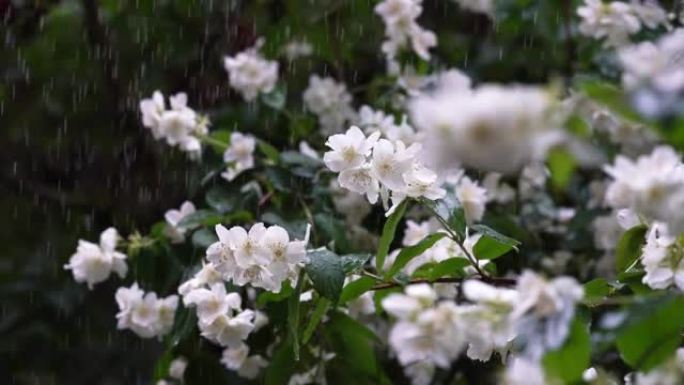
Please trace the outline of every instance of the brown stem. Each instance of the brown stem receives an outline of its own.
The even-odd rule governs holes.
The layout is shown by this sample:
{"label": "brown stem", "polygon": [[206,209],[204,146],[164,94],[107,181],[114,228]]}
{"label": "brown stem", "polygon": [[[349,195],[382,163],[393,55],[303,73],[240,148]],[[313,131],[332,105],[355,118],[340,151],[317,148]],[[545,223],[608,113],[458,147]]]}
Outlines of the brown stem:
{"label": "brown stem", "polygon": [[[424,279],[417,279],[409,281],[408,285],[414,284],[427,283],[461,283],[468,279],[475,279],[497,286],[512,286],[516,284],[516,280],[509,278],[495,278],[491,277],[481,276],[480,277],[466,278],[457,278],[451,277],[439,278],[434,280]],[[394,282],[385,282],[374,286],[369,290],[373,291],[389,289],[404,286],[402,284]]]}

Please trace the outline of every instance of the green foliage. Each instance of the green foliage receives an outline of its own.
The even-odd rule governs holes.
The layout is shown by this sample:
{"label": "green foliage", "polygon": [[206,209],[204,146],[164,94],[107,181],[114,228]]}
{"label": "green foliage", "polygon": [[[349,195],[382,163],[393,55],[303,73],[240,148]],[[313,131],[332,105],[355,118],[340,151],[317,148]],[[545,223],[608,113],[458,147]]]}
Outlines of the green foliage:
{"label": "green foliage", "polygon": [[431,247],[437,242],[446,236],[446,234],[440,232],[429,235],[415,245],[406,247],[400,251],[392,265],[385,274],[385,279],[389,279],[393,277],[412,259],[421,254]]}
{"label": "green foliage", "polygon": [[680,296],[667,297],[646,303],[636,305],[629,310],[627,322],[619,332],[617,339],[617,346],[623,360],[636,369],[648,371],[672,356],[681,341],[681,334],[684,327],[684,298]]}
{"label": "green foliage", "polygon": [[591,355],[590,335],[587,324],[576,318],[572,323],[570,328],[570,332],[566,341],[559,349],[546,353],[543,359],[543,366],[547,375],[552,378],[561,380],[565,383],[574,383],[580,380],[584,371],[589,367]]}
{"label": "green foliage", "polygon": [[381,233],[376,256],[376,269],[381,272],[382,270],[392,242],[394,240],[397,227],[405,212],[409,201],[405,199],[387,219]]}
{"label": "green foliage", "polygon": [[314,289],[322,296],[327,298],[336,304],[340,296],[344,282],[345,274],[343,263],[340,257],[325,248],[321,248],[308,252],[309,263],[305,267],[306,272],[313,284]]}
{"label": "green foliage", "polygon": [[647,230],[646,226],[640,225],[625,232],[620,239],[617,245],[615,253],[616,257],[616,268],[618,272],[624,272],[634,265],[636,261],[641,255],[643,246],[645,242],[645,237]]}

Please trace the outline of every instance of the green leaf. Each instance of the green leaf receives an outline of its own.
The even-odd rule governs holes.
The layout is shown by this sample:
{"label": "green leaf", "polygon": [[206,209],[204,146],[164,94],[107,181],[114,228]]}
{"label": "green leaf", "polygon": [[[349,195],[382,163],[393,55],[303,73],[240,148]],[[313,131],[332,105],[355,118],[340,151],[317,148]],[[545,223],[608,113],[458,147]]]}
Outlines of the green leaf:
{"label": "green leaf", "polygon": [[370,277],[365,276],[350,282],[346,285],[344,287],[341,293],[339,303],[344,304],[359,297],[374,287],[376,280]]}
{"label": "green leaf", "polygon": [[187,229],[196,227],[201,226],[212,226],[217,224],[221,222],[222,217],[214,212],[209,210],[198,210],[193,213],[187,215],[180,220],[177,226],[181,228]]}
{"label": "green leaf", "polygon": [[280,156],[278,150],[274,147],[268,143],[262,140],[259,140],[257,144],[259,150],[270,160],[274,162],[277,162]]}
{"label": "green leaf", "polygon": [[215,186],[206,193],[205,198],[207,204],[217,211],[224,214],[231,211],[235,210],[235,198],[228,189],[219,186]]}
{"label": "green leaf", "polygon": [[546,374],[553,378],[562,380],[565,383],[573,383],[580,380],[585,369],[589,367],[591,355],[591,350],[590,337],[587,325],[577,318],[572,322],[570,333],[566,341],[560,349],[546,353],[542,361]]}
{"label": "green leaf", "polygon": [[615,256],[616,254],[616,268],[619,273],[626,271],[629,267],[633,265],[640,256],[642,252],[642,248],[645,242],[647,227],[643,225],[639,225],[632,228],[625,232],[620,239],[616,247]]}
{"label": "green leaf", "polygon": [[584,284],[584,301],[591,304],[591,303],[601,301],[611,293],[613,289],[609,283],[603,278],[597,278],[593,280]]}
{"label": "green leaf", "polygon": [[684,325],[684,297],[679,296],[675,297],[670,296],[659,300],[652,300],[635,306],[630,309],[628,321],[618,333],[617,342],[617,347],[624,361],[629,364],[632,368],[647,371],[653,368],[672,356],[680,344],[682,329]]}
{"label": "green leaf", "polygon": [[391,244],[395,236],[396,229],[407,208],[407,200],[404,200],[396,209],[385,222],[379,242],[376,258],[376,268],[378,272],[382,271],[387,254],[388,255]]}
{"label": "green leaf", "polygon": [[193,233],[192,238],[192,244],[196,247],[200,249],[206,249],[212,244],[218,241],[218,237],[216,235],[212,230],[206,229],[199,229]]}
{"label": "green leaf", "polygon": [[627,98],[619,87],[602,81],[588,81],[581,84],[580,87],[587,96],[594,101],[606,107],[623,118],[631,122],[645,124],[648,123],[638,115],[631,107]]}
{"label": "green leaf", "polygon": [[462,238],[464,238],[467,224],[465,217],[465,213],[464,209],[453,191],[448,191],[446,196],[442,200],[438,201],[434,204],[436,213],[441,217],[445,219],[451,230],[453,231]]}
{"label": "green leaf", "polygon": [[266,94],[261,94],[261,101],[266,105],[276,110],[282,110],[286,102],[287,88],[284,84],[280,84],[270,92]]}
{"label": "green leaf", "polygon": [[440,262],[434,265],[428,273],[427,278],[434,281],[435,280],[442,277],[462,277],[465,275],[464,268],[471,265],[467,259],[458,257],[460,258],[450,258]]}
{"label": "green leaf", "polygon": [[275,352],[269,363],[269,366],[265,369],[264,382],[267,385],[283,385],[283,379],[289,379],[296,370],[295,362],[292,353],[293,349],[291,341],[286,340],[276,348]]}
{"label": "green leaf", "polygon": [[307,274],[311,279],[314,288],[320,295],[329,299],[335,303],[338,301],[344,282],[345,274],[341,258],[325,248],[321,248],[308,252],[309,263],[306,265],[305,270]]}
{"label": "green leaf", "polygon": [[493,259],[498,257],[513,249],[517,251],[517,247],[521,242],[502,234],[495,230],[485,225],[472,225],[471,229],[482,234],[481,238],[477,242],[473,250],[475,256],[479,259]]}
{"label": "green leaf", "polygon": [[305,167],[317,168],[322,166],[324,164],[319,160],[302,154],[302,153],[294,151],[285,151],[280,154],[280,161],[285,164],[292,165],[307,166]]}
{"label": "green leaf", "polygon": [[505,254],[516,247],[517,243],[514,239],[503,236],[504,238],[497,236],[496,238],[489,235],[483,234],[478,240],[473,249],[473,253],[478,260],[488,260],[495,259]]}
{"label": "green leaf", "polygon": [[429,235],[415,245],[403,248],[397,256],[393,264],[385,274],[385,278],[388,279],[394,276],[398,272],[413,258],[421,254],[433,246],[438,241],[446,236],[446,234],[442,232]]}
{"label": "green leaf", "polygon": [[371,255],[367,253],[356,253],[354,254],[348,254],[341,257],[342,261],[342,265],[346,276],[356,271],[360,270],[371,257]]}
{"label": "green leaf", "polygon": [[269,291],[265,291],[259,294],[257,301],[257,306],[263,306],[269,302],[279,302],[284,300],[290,297],[294,291],[294,290],[287,279],[281,286],[280,292],[274,293]]}
{"label": "green leaf", "polygon": [[561,148],[555,148],[549,152],[547,158],[547,162],[550,172],[551,181],[554,187],[561,190],[565,190],[570,182],[573,175],[577,167],[577,161],[571,153],[565,149]]}
{"label": "green leaf", "polygon": [[299,361],[299,338],[300,308],[300,296],[304,281],[304,276],[303,272],[300,272],[296,286],[293,293],[288,300],[288,334],[292,344],[293,352],[295,361]]}
{"label": "green leaf", "polygon": [[310,339],[313,333],[330,306],[331,302],[327,299],[322,297],[317,301],[316,307],[310,317],[309,322],[304,330],[302,338],[302,344],[306,345]]}
{"label": "green leaf", "polygon": [[214,130],[209,133],[209,141],[210,145],[215,152],[222,155],[229,146],[230,145],[231,131],[227,130]]}

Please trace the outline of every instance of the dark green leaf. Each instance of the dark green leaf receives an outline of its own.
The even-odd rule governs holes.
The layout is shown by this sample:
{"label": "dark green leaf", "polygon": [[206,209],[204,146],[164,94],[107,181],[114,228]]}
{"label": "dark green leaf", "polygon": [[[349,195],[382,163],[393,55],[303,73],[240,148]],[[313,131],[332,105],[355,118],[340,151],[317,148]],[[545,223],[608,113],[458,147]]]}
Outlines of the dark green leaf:
{"label": "dark green leaf", "polygon": [[468,260],[464,258],[449,258],[434,265],[428,273],[428,279],[435,280],[442,277],[461,277],[465,275],[464,268],[471,265]]}
{"label": "dark green leaf", "polygon": [[320,295],[329,299],[335,303],[338,301],[344,282],[345,274],[341,258],[325,248],[321,248],[308,252],[309,263],[306,265],[305,269],[313,284],[314,288]]}
{"label": "dark green leaf", "polygon": [[208,229],[199,229],[193,233],[192,238],[192,242],[194,246],[200,249],[206,249],[212,244],[218,241],[217,237],[213,231]]}
{"label": "dark green leaf", "polygon": [[206,193],[205,198],[207,204],[217,211],[221,213],[226,213],[231,211],[236,208],[235,202],[235,198],[228,189],[219,186],[215,186]]}
{"label": "dark green leaf", "polygon": [[258,149],[270,160],[274,162],[277,162],[279,158],[279,153],[277,149],[265,141],[259,140],[257,146],[258,144]]}
{"label": "dark green leaf", "polygon": [[261,94],[261,99],[264,104],[276,110],[282,110],[286,103],[287,87],[283,84],[281,84],[276,87],[270,92],[266,94]]}
{"label": "dark green leaf", "polygon": [[348,254],[341,257],[342,261],[342,265],[346,276],[358,270],[360,270],[371,257],[371,255],[366,253],[356,253],[354,254]]}
{"label": "dark green leaf", "polygon": [[344,304],[350,301],[359,297],[371,289],[375,284],[376,280],[372,278],[364,276],[349,283],[344,287],[340,296],[339,304]]}
{"label": "dark green leaf", "polygon": [[290,297],[294,291],[294,290],[288,281],[284,281],[282,285],[280,290],[277,294],[269,291],[265,291],[259,294],[257,301],[257,305],[262,306],[269,302],[279,302],[284,300]]}
{"label": "dark green leaf", "polygon": [[615,256],[616,254],[616,268],[618,272],[624,272],[631,266],[632,266],[642,253],[642,247],[645,242],[645,236],[647,231],[647,227],[643,225],[639,225],[630,229],[623,234],[616,247]]}
{"label": "dark green leaf", "polygon": [[543,359],[543,364],[546,374],[552,378],[559,379],[566,383],[573,383],[580,380],[584,371],[589,367],[591,352],[590,337],[587,325],[583,322],[576,318],[572,323],[570,333],[566,341],[560,349],[546,353]]}
{"label": "dark green leaf", "polygon": [[499,243],[510,246],[512,249],[516,249],[520,242],[514,239],[502,234],[495,230],[485,225],[478,224],[471,226],[471,229],[476,232],[481,233],[483,237],[491,238],[495,240]]}
{"label": "dark green leaf", "polygon": [[407,200],[404,200],[389,217],[386,221],[382,231],[382,234],[379,241],[376,259],[376,268],[379,272],[383,270],[385,260],[392,242],[395,236],[396,229],[407,208]]}
{"label": "dark green leaf", "polygon": [[426,251],[434,245],[438,241],[447,235],[444,233],[440,232],[429,235],[415,245],[403,248],[399,253],[390,269],[386,272],[385,277],[387,279],[392,277],[404,267],[410,260]]}
{"label": "dark green leaf", "polygon": [[293,351],[292,342],[288,340],[278,346],[269,363],[269,365],[265,370],[264,383],[267,385],[283,385],[283,379],[288,379],[295,373],[296,367],[292,352]]}
{"label": "dark green leaf", "polygon": [[680,344],[682,329],[684,325],[684,297],[670,297],[637,305],[630,309],[630,315],[625,326],[618,332],[617,347],[622,357],[631,367],[644,371],[648,371],[672,356]]}
{"label": "dark green leaf", "polygon": [[610,284],[603,278],[598,278],[584,284],[584,298],[585,302],[591,303],[596,302],[602,300],[606,297],[612,292],[612,288]]}

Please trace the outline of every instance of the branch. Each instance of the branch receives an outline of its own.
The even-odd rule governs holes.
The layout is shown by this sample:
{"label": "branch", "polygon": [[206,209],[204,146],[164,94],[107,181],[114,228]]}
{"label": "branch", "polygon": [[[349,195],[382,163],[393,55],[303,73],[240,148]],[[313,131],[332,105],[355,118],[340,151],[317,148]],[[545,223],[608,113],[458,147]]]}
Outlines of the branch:
{"label": "branch", "polygon": [[496,278],[484,276],[479,277],[465,278],[457,278],[451,277],[439,278],[434,280],[424,279],[417,279],[411,280],[405,285],[394,282],[386,282],[374,286],[369,290],[374,291],[389,289],[397,287],[402,287],[408,285],[426,283],[430,284],[435,283],[461,283],[469,279],[476,279],[495,286],[512,286],[516,284],[516,280],[509,278]]}

